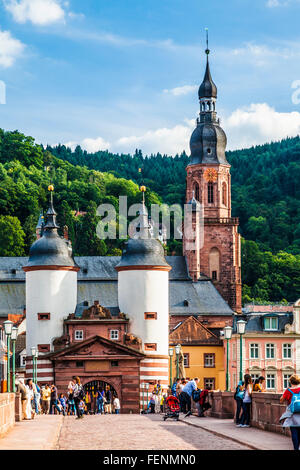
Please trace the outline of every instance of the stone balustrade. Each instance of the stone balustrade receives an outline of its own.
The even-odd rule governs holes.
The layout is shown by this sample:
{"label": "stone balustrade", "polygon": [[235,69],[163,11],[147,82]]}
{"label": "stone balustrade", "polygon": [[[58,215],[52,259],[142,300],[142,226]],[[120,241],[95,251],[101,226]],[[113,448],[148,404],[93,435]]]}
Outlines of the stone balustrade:
{"label": "stone balustrade", "polygon": [[[252,396],[251,426],[264,430],[289,435],[290,432],[288,428],[283,428],[279,422],[279,419],[286,409],[286,405],[280,404],[279,400],[281,395],[279,394],[263,392],[262,393],[254,392]],[[235,418],[236,408],[236,403],[233,392],[210,392],[209,400],[212,407],[207,413],[210,416],[223,419]]]}
{"label": "stone balustrade", "polygon": [[10,429],[12,429],[15,423],[15,393],[0,393],[0,438],[4,436]]}

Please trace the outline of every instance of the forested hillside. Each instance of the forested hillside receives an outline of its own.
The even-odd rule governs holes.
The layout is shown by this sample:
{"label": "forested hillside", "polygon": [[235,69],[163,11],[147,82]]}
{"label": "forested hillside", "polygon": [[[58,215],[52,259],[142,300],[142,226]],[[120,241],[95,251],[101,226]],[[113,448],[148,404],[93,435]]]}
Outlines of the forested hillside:
{"label": "forested hillside", "polygon": [[[35,228],[41,209],[46,210],[49,198],[47,187],[51,181],[55,187],[55,204],[58,214],[58,222],[61,227],[68,225],[75,255],[112,255],[121,253],[122,241],[100,241],[95,234],[98,221],[95,210],[100,203],[110,202],[118,209],[118,195],[128,195],[128,205],[140,201],[139,185],[143,180],[148,188],[146,195],[148,205],[152,203],[184,203],[185,187],[185,169],[189,159],[186,154],[173,157],[159,155],[144,157],[139,150],[133,155],[117,155],[107,152],[89,154],[78,147],[74,152],[64,146],[45,149],[35,143],[34,139],[17,132],[6,132],[0,129],[0,256],[21,256],[26,254],[35,238]],[[300,192],[299,186],[300,174],[300,139],[299,137],[249,149],[226,153],[232,168],[232,195],[233,215],[240,217],[243,239],[242,250],[243,263],[242,272],[244,301],[254,300],[258,302],[280,301],[284,300],[292,302],[300,297],[300,210],[299,206]],[[181,254],[181,244],[171,240],[168,244],[168,253]],[[85,213],[76,215],[76,210]]]}

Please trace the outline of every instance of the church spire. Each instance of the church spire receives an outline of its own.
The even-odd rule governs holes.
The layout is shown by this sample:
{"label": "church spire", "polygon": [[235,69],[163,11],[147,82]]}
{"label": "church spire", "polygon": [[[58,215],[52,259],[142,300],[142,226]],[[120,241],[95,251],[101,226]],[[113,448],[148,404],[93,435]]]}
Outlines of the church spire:
{"label": "church spire", "polygon": [[209,60],[209,56],[210,52],[208,42],[208,30],[206,27],[206,48],[205,53],[207,58],[206,67],[204,78],[202,84],[200,85],[198,95],[200,100],[204,98],[212,98],[216,99],[217,97],[217,88],[215,84],[212,79],[210,69]]}
{"label": "church spire", "polygon": [[47,188],[50,192],[50,203],[49,208],[46,214],[47,222],[44,228],[46,229],[44,230],[57,230],[59,227],[56,222],[56,218],[57,214],[54,208],[53,203],[53,195],[54,187],[55,186],[51,185]]}
{"label": "church spire", "polygon": [[146,188],[143,184],[140,189],[143,195],[142,202],[142,209],[140,213],[141,219],[140,227],[139,238],[144,239],[152,238],[151,237],[149,226],[148,213],[147,209],[145,205],[145,194]]}

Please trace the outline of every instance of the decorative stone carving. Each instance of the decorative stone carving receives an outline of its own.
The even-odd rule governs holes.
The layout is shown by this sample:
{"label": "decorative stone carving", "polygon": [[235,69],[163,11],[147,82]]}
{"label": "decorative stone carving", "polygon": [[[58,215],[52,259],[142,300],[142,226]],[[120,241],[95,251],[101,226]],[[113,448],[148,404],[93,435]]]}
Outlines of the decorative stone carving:
{"label": "decorative stone carving", "polygon": [[128,346],[133,347],[140,350],[142,347],[142,340],[136,336],[132,334],[125,334],[125,344]]}
{"label": "decorative stone carving", "polygon": [[96,300],[94,304],[94,305],[83,311],[82,318],[83,319],[111,319],[112,317],[110,310],[106,308],[101,306]]}

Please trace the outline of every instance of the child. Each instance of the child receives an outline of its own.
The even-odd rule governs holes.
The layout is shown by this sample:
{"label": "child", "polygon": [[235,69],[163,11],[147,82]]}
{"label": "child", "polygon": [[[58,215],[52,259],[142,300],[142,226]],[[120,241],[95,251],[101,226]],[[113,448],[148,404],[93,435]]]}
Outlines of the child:
{"label": "child", "polygon": [[153,393],[152,395],[149,402],[150,406],[150,411],[151,409],[150,413],[155,413],[155,396]]}
{"label": "child", "polygon": [[79,403],[79,408],[81,415],[81,416],[85,413],[87,413],[87,408],[84,402],[83,401],[82,399]]}
{"label": "child", "polygon": [[119,397],[115,397],[113,401],[114,411],[115,409],[115,414],[119,414],[120,412],[120,402],[118,398]]}
{"label": "child", "polygon": [[60,404],[62,409],[63,416],[65,416],[66,412],[66,399],[62,393],[61,392],[59,399]]}

